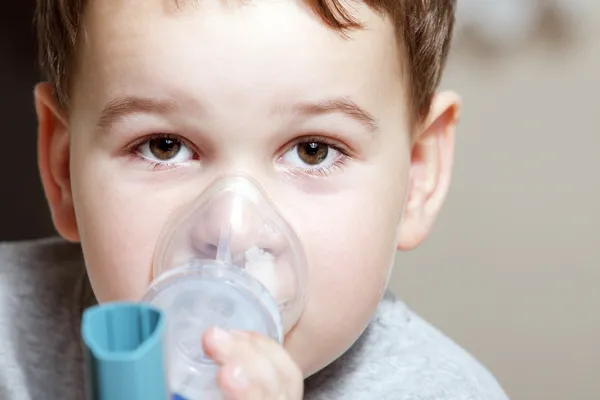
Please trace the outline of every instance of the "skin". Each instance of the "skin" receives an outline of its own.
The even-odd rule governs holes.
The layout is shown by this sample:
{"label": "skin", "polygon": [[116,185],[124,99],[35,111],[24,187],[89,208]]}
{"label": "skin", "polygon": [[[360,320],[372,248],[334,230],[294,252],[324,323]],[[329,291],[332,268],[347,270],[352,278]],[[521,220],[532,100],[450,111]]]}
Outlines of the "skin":
{"label": "skin", "polygon": [[[152,257],[158,237],[171,215],[197,196],[219,176],[243,172],[257,179],[300,238],[309,263],[310,291],[305,311],[297,324],[286,334],[284,347],[251,333],[211,331],[203,338],[206,351],[222,365],[220,385],[230,398],[302,398],[302,380],[332,362],[352,345],[367,326],[386,287],[396,250],[412,250],[426,238],[446,196],[452,168],[455,130],[461,103],[454,93],[439,93],[433,100],[429,116],[409,127],[408,104],[399,51],[391,22],[361,5],[354,12],[367,29],[350,32],[348,39],[327,27],[301,3],[256,1],[240,6],[206,0],[197,6],[176,8],[157,0],[133,0],[119,3],[91,2],[85,11],[69,110],[59,108],[47,83],[38,84],[35,93],[39,125],[39,166],[55,226],[64,239],[81,243],[93,290],[100,302],[141,299],[152,277]],[[343,98],[372,115],[376,128],[337,110],[308,115],[293,109],[296,104]],[[169,100],[168,110],[142,109],[99,123],[104,107],[126,97]],[[151,134],[174,134],[186,144],[167,164],[156,158],[147,142]],[[325,160],[304,158],[302,149],[316,139],[329,152]]]}

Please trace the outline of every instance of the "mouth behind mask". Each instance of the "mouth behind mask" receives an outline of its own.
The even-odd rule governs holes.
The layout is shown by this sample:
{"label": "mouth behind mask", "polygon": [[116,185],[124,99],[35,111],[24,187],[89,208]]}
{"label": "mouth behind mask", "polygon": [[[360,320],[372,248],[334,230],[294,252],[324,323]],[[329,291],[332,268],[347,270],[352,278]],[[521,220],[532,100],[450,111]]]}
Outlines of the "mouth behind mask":
{"label": "mouth behind mask", "polygon": [[166,340],[166,354],[169,385],[174,392],[187,399],[206,398],[219,398],[216,382],[217,365],[203,352],[202,338],[207,329],[215,326],[230,330],[241,330],[258,332],[281,343],[285,334],[296,324],[302,313],[306,297],[307,273],[305,256],[299,241],[292,229],[256,182],[246,176],[232,176],[216,181],[194,202],[175,216],[165,229],[158,243],[154,261],[154,280],[143,300],[164,311],[167,319]]}

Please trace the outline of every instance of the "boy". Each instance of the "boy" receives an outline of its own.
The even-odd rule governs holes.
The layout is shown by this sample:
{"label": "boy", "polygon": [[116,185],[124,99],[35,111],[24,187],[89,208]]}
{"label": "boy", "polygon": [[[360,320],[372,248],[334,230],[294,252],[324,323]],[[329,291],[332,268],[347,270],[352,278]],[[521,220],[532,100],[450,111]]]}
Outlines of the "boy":
{"label": "boy", "polygon": [[229,399],[506,399],[495,380],[467,354],[385,292],[396,249],[411,250],[426,238],[448,190],[460,104],[454,93],[435,94],[450,44],[455,2],[450,0],[296,1],[130,0],[126,1],[38,0],[37,18],[42,64],[49,80],[34,90],[39,121],[39,167],[55,226],[65,242],[53,240],[2,247],[0,334],[0,394],[7,399],[65,399],[82,397],[81,357],[78,331],[82,309],[94,301],[139,300],[151,280],[151,259],[157,239],[168,218],[222,175],[245,173],[259,181],[296,231],[307,254],[311,288],[306,309],[282,347],[256,335],[212,330],[202,339],[207,351],[222,367],[218,382]]}

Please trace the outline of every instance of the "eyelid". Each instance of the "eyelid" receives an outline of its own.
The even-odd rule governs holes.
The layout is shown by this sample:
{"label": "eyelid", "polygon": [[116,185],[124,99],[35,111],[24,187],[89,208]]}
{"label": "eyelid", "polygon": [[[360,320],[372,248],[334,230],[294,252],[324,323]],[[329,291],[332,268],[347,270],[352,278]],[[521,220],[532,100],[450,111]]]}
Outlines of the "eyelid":
{"label": "eyelid", "polygon": [[294,147],[301,143],[313,142],[322,144],[327,145],[333,148],[341,153],[345,156],[352,157],[353,153],[351,149],[347,145],[343,144],[340,140],[334,139],[329,138],[325,136],[315,135],[308,135],[304,136],[300,136],[289,142],[277,153],[282,154],[278,158]]}
{"label": "eyelid", "polygon": [[154,139],[161,139],[165,138],[167,139],[179,141],[184,145],[190,149],[195,155],[199,157],[203,155],[203,153],[192,142],[181,136],[176,134],[162,133],[154,133],[152,134],[144,135],[138,138],[125,147],[125,151],[128,153],[136,152],[139,147],[144,144]]}

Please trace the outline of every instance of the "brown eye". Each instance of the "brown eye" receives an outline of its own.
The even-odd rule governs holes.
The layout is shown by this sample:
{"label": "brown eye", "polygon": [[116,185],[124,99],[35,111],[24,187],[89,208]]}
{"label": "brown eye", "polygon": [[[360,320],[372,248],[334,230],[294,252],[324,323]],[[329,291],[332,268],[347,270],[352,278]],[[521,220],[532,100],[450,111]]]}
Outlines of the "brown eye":
{"label": "brown eye", "polygon": [[304,138],[304,141],[298,141],[291,147],[279,158],[278,162],[297,169],[306,174],[319,175],[326,175],[336,167],[342,166],[348,157],[346,153],[334,144],[329,144],[326,139],[312,138]]}
{"label": "brown eye", "polygon": [[152,155],[158,159],[158,160],[165,161],[169,160],[175,157],[180,151],[182,146],[181,142],[175,139],[167,138],[157,138],[149,140],[148,145],[149,149]]}
{"label": "brown eye", "polygon": [[297,144],[297,152],[300,159],[305,163],[309,165],[317,165],[323,162],[327,157],[329,153],[329,146],[326,144],[315,142],[306,142]]}
{"label": "brown eye", "polygon": [[194,159],[195,153],[181,140],[176,137],[165,136],[152,138],[141,144],[137,149],[138,154],[149,161],[156,163],[167,163],[171,164],[176,163],[178,164],[188,162]]}

